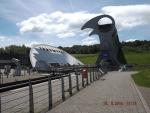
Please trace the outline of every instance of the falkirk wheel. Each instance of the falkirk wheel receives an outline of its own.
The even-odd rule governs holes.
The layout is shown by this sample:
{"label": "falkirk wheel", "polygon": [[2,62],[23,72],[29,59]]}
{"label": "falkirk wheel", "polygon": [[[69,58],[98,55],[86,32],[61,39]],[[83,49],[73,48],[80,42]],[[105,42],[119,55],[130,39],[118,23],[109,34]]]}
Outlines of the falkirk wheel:
{"label": "falkirk wheel", "polygon": [[[115,22],[113,18],[109,15],[102,15],[95,17],[90,20],[87,22],[82,26],[81,30],[88,28],[92,28],[93,29],[89,36],[97,34],[99,36],[100,44],[100,50],[99,55],[97,59],[96,64],[97,66],[101,66],[102,68],[113,69],[119,69],[120,66],[124,64],[126,64],[126,60],[122,51],[120,42],[119,41],[117,30],[115,26]],[[111,20],[111,23],[104,24],[100,24],[103,18],[105,18]]]}

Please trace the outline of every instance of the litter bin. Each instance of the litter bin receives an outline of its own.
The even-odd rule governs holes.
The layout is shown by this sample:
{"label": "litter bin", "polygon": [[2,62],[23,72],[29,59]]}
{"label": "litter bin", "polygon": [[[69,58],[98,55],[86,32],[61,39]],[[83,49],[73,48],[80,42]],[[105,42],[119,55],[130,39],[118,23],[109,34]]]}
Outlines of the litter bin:
{"label": "litter bin", "polygon": [[82,74],[83,78],[86,78],[87,80],[88,74],[87,68],[85,68],[82,70]]}

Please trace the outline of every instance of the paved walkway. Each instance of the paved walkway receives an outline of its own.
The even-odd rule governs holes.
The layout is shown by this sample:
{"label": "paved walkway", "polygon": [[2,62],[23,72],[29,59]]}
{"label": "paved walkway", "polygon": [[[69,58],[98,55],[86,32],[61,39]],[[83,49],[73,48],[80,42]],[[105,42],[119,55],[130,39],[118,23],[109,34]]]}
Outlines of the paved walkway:
{"label": "paved walkway", "polygon": [[[18,81],[31,79],[36,78],[38,78],[44,76],[44,75],[36,73],[37,72],[32,73],[34,72],[30,73],[30,76],[26,71],[22,70],[21,72],[21,76],[13,76],[14,71],[15,70],[11,69],[11,73],[9,74],[8,79],[6,75],[2,74],[0,76],[1,76],[0,79],[0,83],[2,84],[12,82]],[[2,73],[5,73],[3,71],[5,70],[2,70]]]}
{"label": "paved walkway", "polygon": [[105,80],[100,80],[93,83],[67,100],[61,104],[57,106],[47,113],[149,113],[145,111],[149,110],[145,108],[145,104],[143,100],[139,94],[138,90],[130,76],[133,72],[109,72],[105,77],[104,76]]}

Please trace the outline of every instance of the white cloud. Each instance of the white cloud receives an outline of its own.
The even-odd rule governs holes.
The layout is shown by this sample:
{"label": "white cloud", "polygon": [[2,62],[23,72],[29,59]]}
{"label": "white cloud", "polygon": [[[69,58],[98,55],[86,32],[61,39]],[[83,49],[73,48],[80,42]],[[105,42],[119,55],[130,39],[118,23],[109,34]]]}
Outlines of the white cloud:
{"label": "white cloud", "polygon": [[32,17],[19,23],[16,25],[20,27],[20,31],[21,33],[32,32],[40,32],[44,34],[55,34],[60,38],[71,37],[75,36],[76,33],[80,33],[81,31],[81,26],[88,20],[93,17],[97,16],[97,14],[92,14],[87,12],[83,12],[67,13],[62,12],[59,11],[48,14],[45,13],[35,17]]}
{"label": "white cloud", "polygon": [[26,43],[25,46],[30,47],[34,46],[32,45],[40,44],[40,42],[32,41],[34,42]]}
{"label": "white cloud", "polygon": [[11,37],[6,36],[8,37],[4,36],[0,36],[0,41],[4,42],[7,41],[11,41],[12,40]]}
{"label": "white cloud", "polygon": [[64,33],[56,35],[60,38],[66,38],[75,36],[76,35],[72,32],[68,33]]}
{"label": "white cloud", "polygon": [[7,38],[4,36],[0,36],[0,41],[5,41]]}
{"label": "white cloud", "polygon": [[1,40],[0,47],[3,47],[11,45],[21,45],[26,41],[21,40],[24,39],[19,37],[20,36],[2,36],[4,35],[0,36],[0,42]]}
{"label": "white cloud", "polygon": [[90,45],[98,43],[98,41],[93,37],[88,37],[82,40],[82,45]]}
{"label": "white cloud", "polygon": [[144,5],[133,5],[117,6],[110,6],[104,7],[102,8],[102,12],[106,13],[104,14],[109,14],[114,17],[114,18],[116,22],[117,28],[122,29],[128,28],[132,28],[137,26],[142,25],[150,24],[150,5],[142,4]]}
{"label": "white cloud", "polygon": [[[27,43],[26,42],[25,46],[30,47],[31,47],[37,44],[43,44],[42,42],[36,41],[32,41]],[[43,43],[49,45],[53,45],[53,43],[45,42]]]}
{"label": "white cloud", "polygon": [[129,39],[124,42],[133,42],[139,39]]}
{"label": "white cloud", "polygon": [[45,13],[39,15],[34,17],[29,18],[18,23],[16,24],[20,27],[20,31],[21,33],[34,32],[39,32],[43,34],[53,34],[59,37],[60,38],[72,37],[76,35],[77,34],[81,36],[82,32],[83,33],[80,29],[83,24],[90,19],[103,13],[104,14],[109,14],[115,18],[117,29],[121,30],[131,28],[142,25],[150,25],[150,5],[142,4],[144,5],[135,5],[115,6],[107,6],[102,8],[100,12],[101,13],[94,13],[84,12],[65,13],[66,12],[57,11],[49,14]]}

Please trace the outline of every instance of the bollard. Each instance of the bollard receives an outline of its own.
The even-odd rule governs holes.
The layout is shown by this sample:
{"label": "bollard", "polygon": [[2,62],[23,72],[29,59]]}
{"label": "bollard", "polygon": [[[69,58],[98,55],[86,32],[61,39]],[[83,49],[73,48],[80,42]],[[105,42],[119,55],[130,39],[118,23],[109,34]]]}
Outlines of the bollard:
{"label": "bollard", "polygon": [[1,93],[0,96],[0,113],[2,113],[1,108]]}
{"label": "bollard", "polygon": [[89,77],[89,73],[87,73],[86,84],[87,85],[89,85],[89,80],[88,82],[89,78],[88,75]]}
{"label": "bollard", "polygon": [[48,88],[49,100],[49,110],[53,109],[52,108],[52,88],[51,83],[51,79],[48,75]]}
{"label": "bollard", "polygon": [[99,72],[97,70],[97,78],[99,81]]}
{"label": "bollard", "polygon": [[[0,68],[0,84],[2,84],[2,73]],[[1,113],[1,112],[0,111],[0,113]]]}
{"label": "bollard", "polygon": [[96,71],[94,69],[94,81],[96,81]]}
{"label": "bollard", "polygon": [[98,73],[98,78],[99,80],[101,76],[101,72],[98,70],[99,75]]}
{"label": "bollard", "polygon": [[69,83],[69,93],[71,97],[72,95],[72,85],[71,74],[68,75]]}
{"label": "bollard", "polygon": [[97,80],[97,71],[95,69],[95,80]]}
{"label": "bollard", "polygon": [[97,78],[99,81],[99,73],[97,69]]}
{"label": "bollard", "polygon": [[0,84],[2,84],[2,75],[0,71]]}
{"label": "bollard", "polygon": [[1,82],[3,85],[3,74],[2,72],[1,78]]}
{"label": "bollard", "polygon": [[97,80],[97,71],[95,69],[95,80]]}
{"label": "bollard", "polygon": [[65,97],[64,84],[64,79],[62,74],[61,79],[61,83],[62,95],[62,100],[65,101]]}
{"label": "bollard", "polygon": [[99,81],[99,75],[100,77],[99,71],[97,71],[97,76]]}
{"label": "bollard", "polygon": [[78,92],[79,90],[79,81],[78,74],[76,74],[76,86]]}
{"label": "bollard", "polygon": [[97,81],[97,70],[95,70],[95,78]]}
{"label": "bollard", "polygon": [[82,74],[82,87],[85,87],[84,82],[84,78]]}
{"label": "bollard", "polygon": [[30,113],[34,113],[34,105],[33,94],[33,90],[31,80],[29,80],[29,107]]}
{"label": "bollard", "polygon": [[24,77],[26,74],[26,70],[24,68]]}
{"label": "bollard", "polygon": [[98,71],[96,69],[96,80],[98,80]]}
{"label": "bollard", "polygon": [[95,77],[94,68],[93,71],[93,81],[95,81]]}
{"label": "bollard", "polygon": [[92,83],[92,73],[90,69],[90,83]]}
{"label": "bollard", "polygon": [[97,80],[97,71],[95,69],[95,80]]}
{"label": "bollard", "polygon": [[96,82],[96,69],[94,72],[94,79]]}

